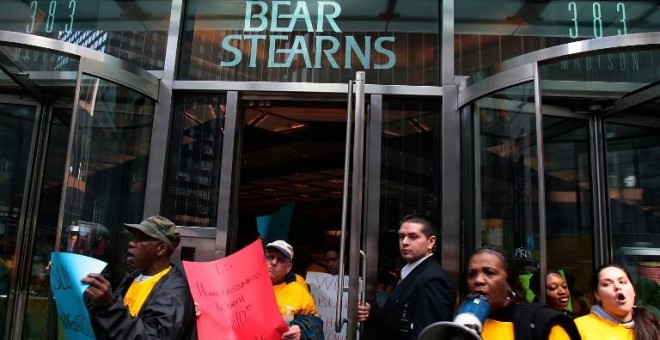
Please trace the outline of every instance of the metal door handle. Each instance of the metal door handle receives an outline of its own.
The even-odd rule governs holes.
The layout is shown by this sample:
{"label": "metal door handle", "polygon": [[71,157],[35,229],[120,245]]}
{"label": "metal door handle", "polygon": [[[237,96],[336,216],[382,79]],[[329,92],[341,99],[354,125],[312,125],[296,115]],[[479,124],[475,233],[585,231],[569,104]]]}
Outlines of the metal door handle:
{"label": "metal door handle", "polygon": [[335,330],[337,333],[341,332],[343,324],[346,320],[342,319],[341,314],[343,302],[342,296],[344,285],[344,267],[346,230],[347,222],[348,202],[350,171],[350,164],[352,133],[352,106],[353,80],[349,80],[348,85],[348,90],[346,130],[345,164],[344,171],[343,195],[342,202],[342,218],[340,234],[339,266],[337,288],[337,302],[336,307]]}

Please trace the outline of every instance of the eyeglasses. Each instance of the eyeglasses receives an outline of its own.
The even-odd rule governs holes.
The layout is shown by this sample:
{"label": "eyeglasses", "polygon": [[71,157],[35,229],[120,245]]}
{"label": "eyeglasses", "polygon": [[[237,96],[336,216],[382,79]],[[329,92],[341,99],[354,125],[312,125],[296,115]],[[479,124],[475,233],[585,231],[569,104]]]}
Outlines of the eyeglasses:
{"label": "eyeglasses", "polygon": [[274,260],[278,260],[275,262],[280,263],[286,263],[290,261],[288,258],[282,255],[278,254],[269,253],[265,253],[265,258],[267,262],[271,262]]}

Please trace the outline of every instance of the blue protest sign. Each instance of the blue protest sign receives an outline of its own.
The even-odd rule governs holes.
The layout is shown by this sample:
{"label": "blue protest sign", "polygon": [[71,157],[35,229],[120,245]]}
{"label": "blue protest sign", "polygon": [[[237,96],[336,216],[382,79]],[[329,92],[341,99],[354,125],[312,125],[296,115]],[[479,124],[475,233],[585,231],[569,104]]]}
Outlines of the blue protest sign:
{"label": "blue protest sign", "polygon": [[83,300],[83,294],[85,290],[89,285],[79,281],[89,273],[100,273],[108,263],[93,258],[72,253],[54,252],[51,256],[51,266],[50,275],[51,289],[53,293],[57,307],[57,311],[64,329],[67,340],[90,339],[95,339],[87,309]]}
{"label": "blue protest sign", "polygon": [[281,207],[271,215],[257,216],[257,225],[259,234],[262,236],[265,245],[278,239],[287,240],[295,206],[295,202],[291,202]]}

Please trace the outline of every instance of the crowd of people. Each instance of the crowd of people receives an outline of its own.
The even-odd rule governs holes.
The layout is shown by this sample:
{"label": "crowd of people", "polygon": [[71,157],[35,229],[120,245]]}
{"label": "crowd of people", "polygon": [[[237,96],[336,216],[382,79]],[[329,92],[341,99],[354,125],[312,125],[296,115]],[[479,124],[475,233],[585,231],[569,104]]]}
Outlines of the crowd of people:
{"label": "crowd of people", "polygon": [[[659,321],[651,311],[636,304],[636,293],[630,273],[624,268],[615,264],[602,265],[592,274],[591,287],[593,306],[586,312],[586,305],[573,307],[570,286],[563,271],[550,269],[542,277],[537,271],[531,278],[530,287],[537,298],[547,303],[528,302],[515,259],[503,249],[492,245],[485,245],[474,252],[468,260],[466,283],[469,293],[481,295],[488,302],[490,312],[481,329],[481,339],[550,339],[613,339],[636,340],[660,339]],[[97,339],[196,339],[196,318],[203,312],[193,300],[183,272],[172,264],[170,257],[181,241],[174,224],[162,216],[152,216],[137,224],[126,224],[126,229],[134,235],[128,244],[128,260],[136,269],[115,288],[100,274],[89,274],[82,281],[90,285],[84,293],[94,333]],[[431,219],[422,215],[409,215],[402,218],[398,227],[398,244],[403,266],[399,271],[384,271],[374,306],[368,303],[356,306],[357,321],[373,328],[379,339],[397,339],[416,340],[425,328],[439,321],[452,321],[458,301],[456,289],[434,254],[441,232]],[[323,339],[323,325],[308,286],[293,272],[294,248],[283,239],[265,245],[264,256],[278,306],[288,328],[281,339]],[[337,249],[327,249],[322,262],[323,270],[335,276],[342,264]],[[545,292],[539,290],[543,279]]]}

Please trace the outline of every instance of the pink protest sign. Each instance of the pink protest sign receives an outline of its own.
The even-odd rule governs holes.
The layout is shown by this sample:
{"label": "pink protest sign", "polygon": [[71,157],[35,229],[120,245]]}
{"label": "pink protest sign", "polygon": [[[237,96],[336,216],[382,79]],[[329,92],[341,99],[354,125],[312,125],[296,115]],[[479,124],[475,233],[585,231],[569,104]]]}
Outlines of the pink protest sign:
{"label": "pink protest sign", "polygon": [[288,329],[278,308],[266,264],[261,240],[257,240],[241,250],[225,258],[209,262],[183,262],[184,267],[193,298],[200,306],[202,313],[197,320],[199,340],[211,339],[234,340],[254,339],[258,340],[281,339],[284,332]]}

